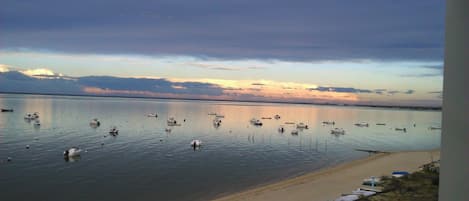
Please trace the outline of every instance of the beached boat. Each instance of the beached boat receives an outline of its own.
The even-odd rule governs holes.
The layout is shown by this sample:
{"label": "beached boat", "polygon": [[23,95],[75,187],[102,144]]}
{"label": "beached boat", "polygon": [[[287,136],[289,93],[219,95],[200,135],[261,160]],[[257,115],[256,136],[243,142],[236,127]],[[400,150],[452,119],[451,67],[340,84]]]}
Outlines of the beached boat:
{"label": "beached boat", "polygon": [[355,126],[363,127],[367,127],[370,125],[366,122],[359,122],[361,123],[356,123]]}
{"label": "beached boat", "polygon": [[307,125],[303,123],[300,123],[295,126],[299,129],[308,129],[308,125]]}
{"label": "beached boat", "polygon": [[331,134],[338,134],[342,135],[345,134],[345,130],[342,128],[335,128],[331,130]]}
{"label": "beached boat", "polygon": [[392,172],[392,177],[394,177],[398,178],[409,174],[409,172],[403,171],[396,171]]}
{"label": "beached boat", "polygon": [[381,179],[378,177],[369,177],[371,178],[367,178],[363,180],[362,185],[371,186],[376,186],[381,184]]}
{"label": "beached boat", "polygon": [[2,112],[12,112],[15,110],[11,109],[6,109],[2,108],[1,111]]}

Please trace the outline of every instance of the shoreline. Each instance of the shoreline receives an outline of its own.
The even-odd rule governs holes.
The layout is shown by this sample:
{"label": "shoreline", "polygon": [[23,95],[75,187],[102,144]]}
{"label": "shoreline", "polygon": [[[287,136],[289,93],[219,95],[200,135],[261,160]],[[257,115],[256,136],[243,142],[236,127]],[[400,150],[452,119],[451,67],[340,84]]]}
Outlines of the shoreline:
{"label": "shoreline", "polygon": [[405,151],[373,154],[365,158],[343,163],[335,166],[325,168],[296,177],[249,189],[239,192],[223,196],[216,197],[213,201],[230,201],[241,200],[246,201],[279,200],[292,200],[299,201],[303,200],[314,201],[319,201],[334,200],[344,193],[349,193],[358,188],[363,187],[361,184],[363,179],[373,176],[379,177],[385,175],[390,176],[392,171],[403,171],[414,172],[418,170],[421,165],[428,163],[433,159],[435,161],[440,159],[440,149],[433,150],[413,151]]}

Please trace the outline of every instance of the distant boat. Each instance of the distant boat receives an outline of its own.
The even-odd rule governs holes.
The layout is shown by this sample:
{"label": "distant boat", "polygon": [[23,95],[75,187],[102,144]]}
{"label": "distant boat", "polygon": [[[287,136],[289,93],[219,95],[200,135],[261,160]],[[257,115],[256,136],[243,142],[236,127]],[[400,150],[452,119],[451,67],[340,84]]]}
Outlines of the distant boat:
{"label": "distant boat", "polygon": [[40,121],[36,119],[34,123],[34,126],[39,127],[41,125]]}
{"label": "distant boat", "polygon": [[285,124],[296,124],[293,122],[285,122]]}
{"label": "distant boat", "polygon": [[218,128],[221,124],[222,120],[218,118],[215,118],[213,121],[214,126]]}
{"label": "distant boat", "polygon": [[253,118],[250,120],[251,125],[252,124],[258,126],[262,126],[263,124],[259,119]]}
{"label": "distant boat", "polygon": [[112,126],[109,132],[109,134],[111,134],[113,136],[117,136],[119,131],[117,128],[118,127],[113,126],[113,128]]}
{"label": "distant boat", "polygon": [[282,126],[281,125],[278,129],[278,130],[280,133],[284,133],[285,132],[285,128]]}
{"label": "distant boat", "polygon": [[297,130],[292,130],[291,133],[293,135],[298,135],[299,131]]}
{"label": "distant boat", "polygon": [[308,125],[307,125],[303,123],[299,123],[299,125],[298,123],[296,127],[299,129],[308,129]]}
{"label": "distant boat", "polygon": [[322,123],[325,125],[335,125],[335,122],[333,121],[323,121]]}
{"label": "distant boat", "polygon": [[146,116],[148,117],[156,117],[154,118],[158,117],[157,113],[151,113]]}
{"label": "distant boat", "polygon": [[177,125],[177,121],[172,117],[170,117],[167,121],[168,126],[173,126]]}
{"label": "distant boat", "polygon": [[24,119],[28,120],[32,120],[37,119],[39,118],[39,114],[36,112],[32,114],[31,113],[27,113],[24,118]]}
{"label": "distant boat", "polygon": [[273,117],[277,120],[281,118],[281,116],[277,114],[278,115],[276,115]]}
{"label": "distant boat", "polygon": [[63,153],[64,157],[76,157],[81,155],[79,154],[83,151],[77,147],[73,147],[69,149],[64,151]]}
{"label": "distant boat", "polygon": [[361,123],[356,123],[355,126],[363,127],[367,127],[370,125],[366,122],[359,122]]}
{"label": "distant boat", "polygon": [[226,116],[222,115],[216,115],[216,118],[224,118]]}
{"label": "distant boat", "polygon": [[192,140],[190,143],[190,144],[193,148],[200,147],[202,145],[202,141],[200,140]]}
{"label": "distant boat", "polygon": [[2,108],[1,111],[2,112],[12,112],[15,110],[11,109],[6,109]]}
{"label": "distant boat", "polygon": [[396,131],[401,131],[406,132],[406,128],[395,128]]}
{"label": "distant boat", "polygon": [[90,124],[90,126],[95,128],[100,126],[100,122],[97,118],[93,118],[95,119],[91,120],[89,124]]}
{"label": "distant boat", "polygon": [[345,130],[342,128],[335,128],[331,130],[331,134],[338,134],[342,135],[345,134]]}
{"label": "distant boat", "polygon": [[217,115],[217,113],[211,112],[212,113],[208,113],[208,115]]}
{"label": "distant boat", "polygon": [[165,128],[165,132],[171,132],[172,131],[171,128]]}
{"label": "distant boat", "polygon": [[385,126],[387,124],[383,123],[376,123],[376,125]]}
{"label": "distant boat", "polygon": [[272,119],[272,117],[263,117],[260,119]]}
{"label": "distant boat", "polygon": [[430,126],[429,129],[432,130],[441,130],[441,127],[437,126]]}

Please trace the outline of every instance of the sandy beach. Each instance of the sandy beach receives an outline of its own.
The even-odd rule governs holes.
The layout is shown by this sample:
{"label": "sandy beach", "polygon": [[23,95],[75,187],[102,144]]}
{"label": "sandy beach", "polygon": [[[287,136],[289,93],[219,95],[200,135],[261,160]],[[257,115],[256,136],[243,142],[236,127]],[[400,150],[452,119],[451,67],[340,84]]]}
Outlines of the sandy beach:
{"label": "sandy beach", "polygon": [[325,201],[334,200],[344,193],[349,193],[357,188],[362,187],[361,182],[366,178],[373,176],[381,176],[386,175],[390,176],[393,171],[404,171],[413,172],[418,170],[420,166],[424,164],[440,158],[440,150],[430,150],[426,151],[413,151],[376,154],[366,158],[346,163],[314,172],[294,178],[263,186],[216,199],[215,201],[233,201],[237,200],[250,201],[283,201],[287,200],[298,201]]}

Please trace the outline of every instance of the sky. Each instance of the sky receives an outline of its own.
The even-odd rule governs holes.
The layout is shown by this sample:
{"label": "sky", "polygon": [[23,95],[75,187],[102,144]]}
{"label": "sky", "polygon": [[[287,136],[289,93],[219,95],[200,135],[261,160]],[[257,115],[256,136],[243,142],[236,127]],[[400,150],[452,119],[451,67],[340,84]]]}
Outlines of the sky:
{"label": "sky", "polygon": [[[346,103],[388,105],[440,106],[443,75],[444,31],[444,1],[427,0],[423,1],[330,0],[318,1],[314,0],[282,1],[252,0],[225,1],[209,0],[186,1],[170,0],[134,1],[114,0],[52,1],[16,1],[4,0],[0,10],[0,92],[29,92],[28,86],[37,84],[36,92],[55,92],[82,94],[219,99],[325,103]],[[30,84],[18,88],[18,76],[13,71],[34,79],[26,81]],[[52,89],[51,79],[69,84],[62,89]]]}

